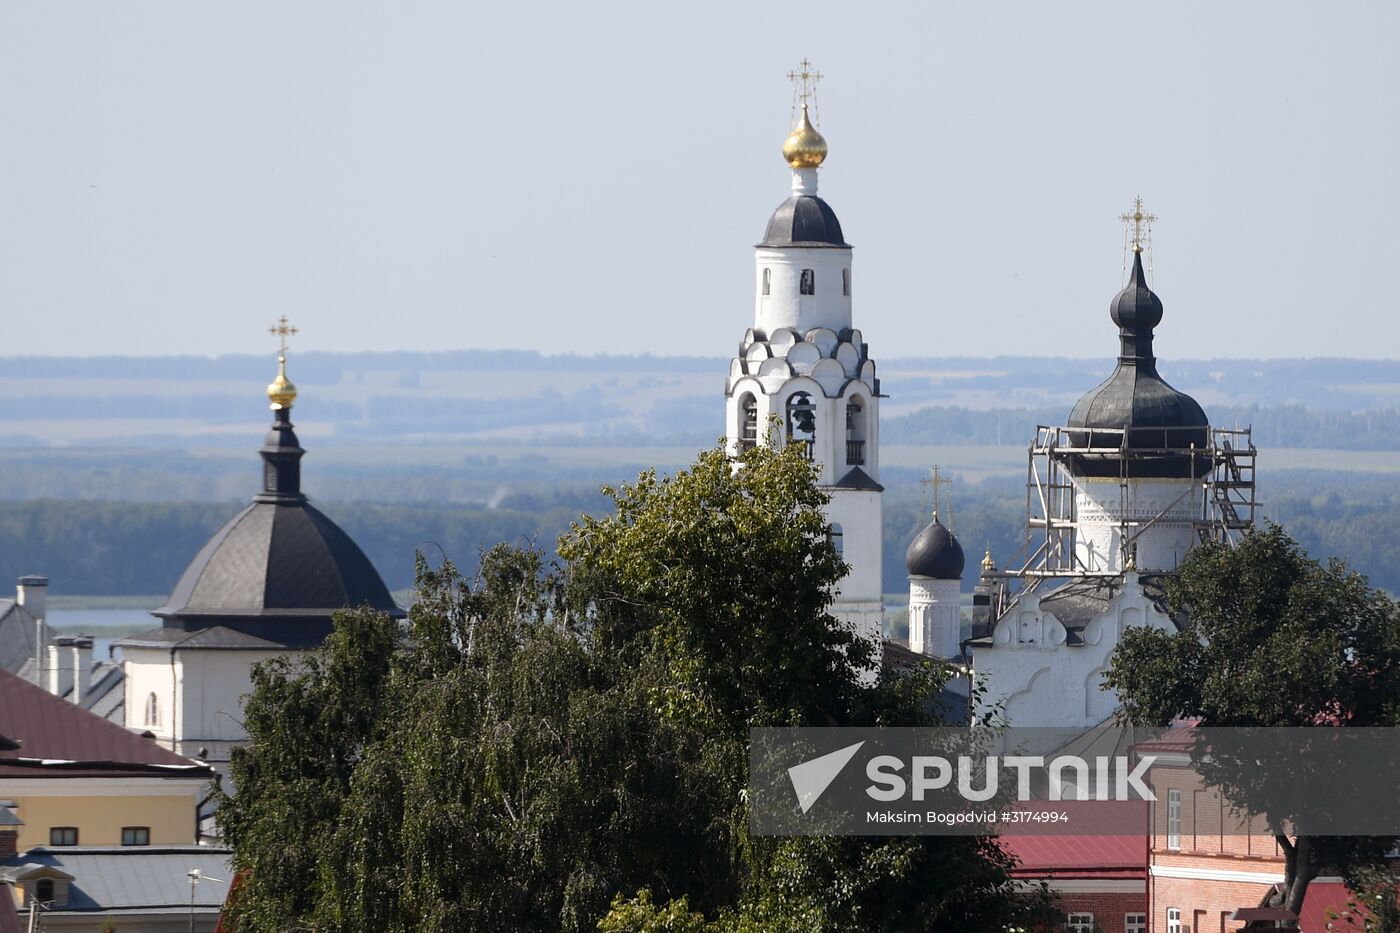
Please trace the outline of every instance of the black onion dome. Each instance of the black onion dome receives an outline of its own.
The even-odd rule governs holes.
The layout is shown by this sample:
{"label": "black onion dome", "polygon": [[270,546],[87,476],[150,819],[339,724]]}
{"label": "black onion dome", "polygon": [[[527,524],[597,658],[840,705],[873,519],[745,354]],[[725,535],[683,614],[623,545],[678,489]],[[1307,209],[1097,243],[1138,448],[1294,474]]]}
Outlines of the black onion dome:
{"label": "black onion dome", "polygon": [[316,644],[332,631],[334,612],[367,606],[399,618],[404,615],[366,555],[342,529],[308,502],[300,490],[300,460],[303,454],[285,407],[276,412],[276,419],[261,454],[265,462],[263,491],[209,539],[181,576],[165,605],[152,613],[164,620],[164,627],[193,631],[219,625],[292,647]]}
{"label": "black onion dome", "polygon": [[[1153,330],[1163,318],[1163,304],[1146,284],[1140,254],[1136,254],[1129,284],[1110,302],[1110,315],[1120,329],[1121,352],[1112,376],[1079,399],[1069,416],[1068,427],[1091,429],[1085,433],[1071,432],[1071,442],[1078,447],[1121,447],[1125,437],[1117,432],[1126,430],[1126,446],[1136,452],[1207,446],[1210,422],[1200,405],[1190,396],[1173,388],[1158,374],[1152,346]],[[1192,473],[1191,457],[1165,454],[1158,457],[1143,455],[1133,459],[1129,474],[1139,476],[1186,476]],[[1120,475],[1120,458],[1108,455],[1074,456],[1072,466],[1079,475]],[[1092,429],[1109,429],[1115,433],[1097,433]]]}
{"label": "black onion dome", "polygon": [[931,522],[914,537],[906,552],[906,566],[909,575],[944,580],[960,580],[965,566],[965,555],[957,539],[939,520],[936,512]]}
{"label": "black onion dome", "polygon": [[758,246],[767,247],[785,247],[850,248],[849,244],[845,243],[840,223],[831,207],[821,198],[811,195],[794,195],[781,203],[769,220],[763,242]]}

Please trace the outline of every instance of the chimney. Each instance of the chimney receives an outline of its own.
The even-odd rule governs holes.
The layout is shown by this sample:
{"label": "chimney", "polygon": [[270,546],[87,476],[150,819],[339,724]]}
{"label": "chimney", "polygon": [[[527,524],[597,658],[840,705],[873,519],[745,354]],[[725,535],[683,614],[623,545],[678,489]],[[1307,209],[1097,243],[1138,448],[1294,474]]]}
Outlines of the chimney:
{"label": "chimney", "polygon": [[0,800],[0,859],[8,858],[17,854],[17,844],[20,827],[24,824],[16,814],[13,802],[9,800]]}
{"label": "chimney", "polygon": [[77,635],[71,639],[71,664],[73,683],[73,702],[82,706],[90,687],[93,658],[93,638],[85,635]]}
{"label": "chimney", "polygon": [[48,648],[48,663],[46,668],[44,685],[49,692],[56,696],[63,697],[73,685],[73,670],[71,665],[76,653],[73,649],[74,638],[70,636],[59,636]]}
{"label": "chimney", "polygon": [[39,575],[26,575],[18,578],[16,602],[40,620],[46,620],[46,602],[49,581],[47,577]]}

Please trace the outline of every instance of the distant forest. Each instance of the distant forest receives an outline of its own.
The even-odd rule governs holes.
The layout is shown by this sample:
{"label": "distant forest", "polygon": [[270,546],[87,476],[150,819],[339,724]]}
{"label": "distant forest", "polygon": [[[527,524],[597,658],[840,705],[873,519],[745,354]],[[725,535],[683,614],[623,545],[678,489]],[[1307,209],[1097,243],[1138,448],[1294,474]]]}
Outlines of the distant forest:
{"label": "distant forest", "polygon": [[[237,502],[119,502],[36,500],[0,503],[0,573],[12,580],[24,573],[48,574],[54,594],[166,594],[207,537],[242,506]],[[446,555],[470,574],[480,552],[496,543],[535,544],[551,554],[555,539],[581,512],[607,509],[607,501],[591,486],[566,490],[524,493],[506,497],[494,506],[321,502],[320,507],[359,541],[393,590],[411,585],[414,551],[423,550],[433,562]],[[1340,557],[1393,594],[1400,591],[1400,484],[1388,475],[1292,470],[1260,477],[1266,516],[1283,524],[1316,558]],[[991,477],[977,484],[955,483],[943,502],[968,557],[964,588],[972,586],[983,549],[989,546],[999,564],[1022,552],[1026,490],[1019,480]],[[896,471],[885,498],[884,589],[893,594],[907,591],[903,554],[909,540],[927,516],[930,504],[911,471]]]}
{"label": "distant forest", "polygon": [[[531,351],[465,350],[436,352],[295,353],[290,369],[302,392],[293,415],[307,450],[305,487],[316,503],[359,541],[394,589],[410,586],[415,549],[450,557],[470,573],[481,550],[502,541],[537,544],[547,552],[576,515],[608,508],[597,487],[631,478],[642,468],[674,469],[723,433],[722,387],[729,361],[716,357],[542,355]],[[273,371],[270,355],[215,357],[0,358],[0,581],[33,571],[51,576],[55,594],[166,594],[200,545],[254,491],[268,414],[262,391]],[[1400,380],[1400,361],[1349,359],[1163,360],[1162,372],[1176,387],[1196,395],[1217,427],[1253,426],[1266,514],[1284,524],[1315,556],[1342,556],[1382,587],[1400,593],[1400,488],[1387,473],[1346,472],[1349,451],[1360,469],[1400,469]],[[887,592],[905,592],[903,549],[928,512],[914,464],[945,446],[971,449],[958,462],[982,481],[957,483],[951,493],[954,526],[967,551],[969,586],[984,547],[1002,564],[1022,553],[1026,490],[1009,448],[1025,449],[1037,424],[1063,424],[1075,399],[1109,375],[1113,359],[887,357],[878,341],[871,346],[887,401],[881,420],[881,445],[905,448],[902,469],[886,463],[884,585]],[[1271,468],[1268,451],[1288,448],[1309,454],[1280,460],[1293,468],[1338,465],[1338,470],[1308,472]]]}

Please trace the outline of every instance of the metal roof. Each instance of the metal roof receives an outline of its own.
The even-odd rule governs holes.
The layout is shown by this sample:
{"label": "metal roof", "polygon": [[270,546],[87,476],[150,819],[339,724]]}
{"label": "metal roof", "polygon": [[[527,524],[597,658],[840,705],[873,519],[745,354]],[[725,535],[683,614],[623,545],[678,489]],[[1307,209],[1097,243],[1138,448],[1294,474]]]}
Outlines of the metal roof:
{"label": "metal roof", "polygon": [[0,876],[21,874],[41,865],[72,875],[68,905],[52,912],[79,911],[127,912],[188,911],[191,897],[190,870],[199,869],[204,878],[194,888],[196,910],[217,910],[222,906],[232,877],[231,850],[199,846],[68,848],[60,849],[35,848],[0,863]]}
{"label": "metal roof", "polygon": [[860,467],[856,466],[852,468],[834,484],[834,488],[869,491],[883,491],[884,487]]}
{"label": "metal roof", "polygon": [[151,647],[169,650],[174,648],[216,650],[282,650],[288,647],[286,644],[253,635],[222,625],[215,625],[191,631],[177,628],[160,627],[116,640],[113,645],[123,647]]}
{"label": "metal roof", "polygon": [[60,698],[8,672],[0,671],[0,734],[19,743],[19,748],[0,752],[0,776],[128,776],[138,773],[209,780],[212,769],[172,752],[105,719]]}
{"label": "metal roof", "polygon": [[822,199],[813,195],[794,195],[780,204],[770,219],[760,247],[775,247],[852,248],[844,240],[840,224],[832,208]]}
{"label": "metal roof", "polygon": [[932,519],[912,540],[906,552],[906,568],[909,575],[944,580],[960,580],[965,566],[965,556],[958,539],[940,522],[936,513]]}
{"label": "metal roof", "polygon": [[41,630],[45,645],[53,637],[47,625],[38,621],[32,613],[13,599],[0,599],[0,670],[18,673],[25,663],[36,656],[35,636]]}
{"label": "metal roof", "polygon": [[[1125,441],[1129,450],[1205,447],[1209,440],[1207,415],[1192,397],[1173,388],[1158,374],[1153,350],[1154,328],[1162,320],[1162,303],[1146,283],[1140,253],[1135,255],[1133,270],[1127,285],[1110,304],[1111,319],[1118,325],[1121,348],[1117,366],[1108,379],[1078,399],[1067,421],[1070,428],[1105,429],[1120,433],[1095,436],[1092,430],[1083,435],[1071,435],[1077,446],[1117,447]],[[1177,476],[1190,471],[1190,458],[1164,456],[1151,462],[1134,462],[1136,476]],[[1077,457],[1074,472],[1080,475],[1118,475],[1120,467],[1116,462]]]}

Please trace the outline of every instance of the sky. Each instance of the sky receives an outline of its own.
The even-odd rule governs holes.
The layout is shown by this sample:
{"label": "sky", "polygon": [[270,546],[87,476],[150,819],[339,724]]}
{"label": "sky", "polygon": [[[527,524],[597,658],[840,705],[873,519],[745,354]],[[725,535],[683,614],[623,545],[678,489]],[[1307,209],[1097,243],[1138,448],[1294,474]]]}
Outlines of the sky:
{"label": "sky", "polygon": [[0,355],[272,353],[268,324],[285,313],[302,329],[293,347],[329,351],[521,348],[550,352],[731,355],[753,316],[753,247],[791,182],[780,151],[793,111],[788,72],[805,56],[820,69],[819,124],[831,147],[820,185],[853,245],[854,315],[874,356],[1030,354],[1101,358],[1117,351],[1106,307],[1124,279],[1122,214],[1139,194],[1154,214],[1153,285],[1165,303],[1158,354],[1185,357],[1400,356],[1391,265],[1400,249],[1399,4],[1375,2],[1118,2],[658,3],[204,2],[7,0],[0,7]]}

